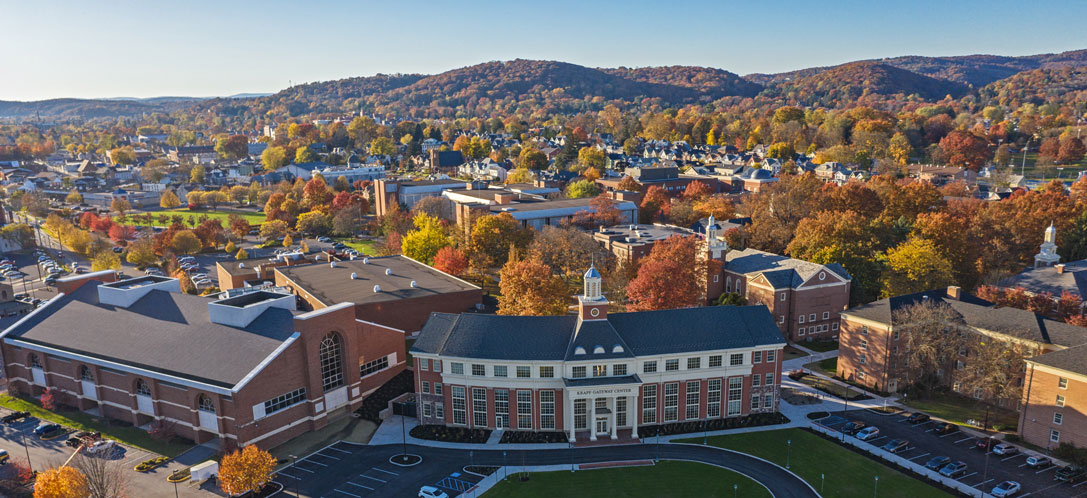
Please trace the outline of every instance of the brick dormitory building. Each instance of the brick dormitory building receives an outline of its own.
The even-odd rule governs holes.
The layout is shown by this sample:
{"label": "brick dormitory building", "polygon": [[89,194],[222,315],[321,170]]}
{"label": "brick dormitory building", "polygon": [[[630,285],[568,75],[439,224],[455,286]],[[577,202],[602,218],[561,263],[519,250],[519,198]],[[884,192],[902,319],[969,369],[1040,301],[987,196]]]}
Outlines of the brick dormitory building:
{"label": "brick dormitory building", "polygon": [[360,407],[365,397],[404,369],[406,360],[404,332],[357,318],[354,303],[344,302],[308,312],[296,311],[297,296],[257,289],[216,300],[181,293],[177,279],[149,276],[118,281],[113,270],[59,279],[57,296],[3,332],[0,347],[4,358],[3,370],[12,391],[37,396],[50,389],[58,403],[148,429],[156,425],[201,444],[217,439],[222,449],[254,444],[268,449],[300,434],[320,428]]}
{"label": "brick dormitory building", "polygon": [[734,417],[777,411],[784,338],[765,306],[725,306],[607,314],[608,301],[601,294],[601,278],[594,268],[585,273],[585,287],[576,316],[511,316],[434,313],[412,347],[420,423],[463,427],[565,433],[570,441],[625,438],[637,439],[639,426]]}

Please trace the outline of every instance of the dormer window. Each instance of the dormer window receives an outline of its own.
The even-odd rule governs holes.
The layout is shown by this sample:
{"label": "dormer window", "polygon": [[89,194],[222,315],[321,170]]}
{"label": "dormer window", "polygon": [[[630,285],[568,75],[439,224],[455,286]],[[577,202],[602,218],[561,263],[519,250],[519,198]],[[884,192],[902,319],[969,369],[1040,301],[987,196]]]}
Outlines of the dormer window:
{"label": "dormer window", "polygon": [[577,346],[574,351],[575,356],[576,355],[585,355],[586,351],[584,347],[578,346]]}
{"label": "dormer window", "polygon": [[606,353],[605,349],[602,346],[598,345],[594,347],[593,353],[596,354],[604,354]]}
{"label": "dormer window", "polygon": [[623,347],[621,345],[615,344],[612,349],[612,353],[622,353],[625,351]]}

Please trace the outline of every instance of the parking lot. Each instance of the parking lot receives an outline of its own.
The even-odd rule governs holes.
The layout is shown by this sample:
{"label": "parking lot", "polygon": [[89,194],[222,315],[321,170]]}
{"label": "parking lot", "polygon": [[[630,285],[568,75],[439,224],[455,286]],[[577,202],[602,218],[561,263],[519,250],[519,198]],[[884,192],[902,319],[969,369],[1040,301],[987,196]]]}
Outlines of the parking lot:
{"label": "parking lot", "polygon": [[389,462],[390,457],[399,453],[399,446],[380,446],[374,447],[344,442],[338,442],[307,456],[301,456],[295,461],[278,471],[276,482],[283,484],[286,492],[292,496],[296,490],[302,497],[317,498],[358,498],[374,496],[389,497],[416,497],[422,486],[428,485],[437,487],[453,497],[463,494],[482,479],[477,475],[465,473],[462,469],[465,464],[438,458],[425,458],[423,462],[411,467],[402,467]]}
{"label": "parking lot", "polygon": [[1054,477],[1055,465],[1033,468],[1026,464],[1027,455],[1020,451],[1012,455],[1005,456],[973,448],[978,438],[957,430],[943,435],[936,434],[936,428],[943,422],[934,421],[912,424],[907,421],[908,412],[892,415],[888,415],[866,410],[852,410],[845,414],[838,412],[816,423],[838,431],[849,421],[859,420],[879,429],[879,435],[867,442],[878,448],[895,439],[905,439],[909,444],[896,455],[922,466],[936,456],[948,456],[953,461],[964,461],[967,465],[966,472],[957,477],[958,481],[988,493],[999,483],[1006,480],[1017,481],[1023,486],[1017,496],[1078,497],[1087,496],[1087,481],[1072,485],[1056,481]]}

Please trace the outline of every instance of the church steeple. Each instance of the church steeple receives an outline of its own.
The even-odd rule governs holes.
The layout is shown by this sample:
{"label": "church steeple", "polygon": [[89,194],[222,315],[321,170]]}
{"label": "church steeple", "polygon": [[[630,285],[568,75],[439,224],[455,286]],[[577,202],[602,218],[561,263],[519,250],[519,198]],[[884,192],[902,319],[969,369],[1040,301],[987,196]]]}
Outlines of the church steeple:
{"label": "church steeple", "polygon": [[1060,257],[1057,253],[1056,236],[1056,230],[1052,222],[1050,226],[1045,230],[1043,243],[1041,244],[1039,253],[1035,255],[1035,268],[1040,268],[1053,266],[1060,261]]}
{"label": "church steeple", "polygon": [[579,302],[579,317],[583,320],[600,320],[606,318],[607,307],[609,303],[603,295],[601,289],[603,279],[593,264],[585,273],[583,277],[584,283],[584,290],[583,295],[578,296]]}

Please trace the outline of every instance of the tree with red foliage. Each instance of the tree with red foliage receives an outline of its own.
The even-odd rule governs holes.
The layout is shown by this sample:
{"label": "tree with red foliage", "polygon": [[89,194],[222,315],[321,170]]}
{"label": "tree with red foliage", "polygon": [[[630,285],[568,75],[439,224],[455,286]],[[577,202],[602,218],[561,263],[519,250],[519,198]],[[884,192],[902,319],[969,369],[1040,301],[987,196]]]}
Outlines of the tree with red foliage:
{"label": "tree with red foliage", "polygon": [[627,286],[628,309],[634,311],[655,310],[697,306],[703,302],[707,270],[707,266],[698,256],[699,243],[697,237],[677,235],[656,243],[648,256],[643,259],[636,276]]}
{"label": "tree with red foliage", "polygon": [[110,230],[114,225],[112,218],[108,217],[101,217],[96,219],[92,225],[91,230],[102,233],[108,234]]}
{"label": "tree with red foliage", "polygon": [[940,140],[939,147],[946,153],[948,162],[952,165],[967,167],[977,172],[990,158],[990,152],[986,141],[969,132],[960,130],[953,130]]}
{"label": "tree with red foliage", "polygon": [[573,224],[589,229],[600,226],[612,226],[620,223],[622,219],[622,213],[615,207],[615,203],[607,193],[602,193],[589,202],[592,210],[583,210],[576,213],[572,220]]}
{"label": "tree with red foliage", "polygon": [[117,243],[129,241],[135,239],[135,229],[134,227],[118,224],[114,224],[110,228],[108,232],[110,239]]}
{"label": "tree with red foliage", "polygon": [[23,458],[18,459],[14,459],[7,465],[11,468],[10,475],[14,475],[14,479],[17,483],[22,484],[29,482],[33,478],[34,474],[27,460]]}
{"label": "tree with red foliage", "polygon": [[1068,136],[1061,140],[1056,162],[1067,164],[1077,162],[1083,159],[1087,151],[1083,141],[1076,137]]}
{"label": "tree with red foliage", "polygon": [[84,229],[88,229],[88,231],[99,218],[95,213],[89,211],[82,214],[79,220],[79,225]]}
{"label": "tree with red foliage", "polygon": [[216,248],[221,244],[225,243],[225,235],[221,220],[209,218],[201,222],[199,226],[192,231],[200,240],[204,247]]}
{"label": "tree with red foliage", "polygon": [[644,196],[641,203],[640,208],[639,220],[644,223],[652,223],[656,221],[660,218],[667,215],[669,206],[669,198],[665,190],[657,185],[649,187]]}
{"label": "tree with red foliage", "polygon": [[705,183],[696,180],[689,183],[686,187],[682,195],[683,199],[688,200],[700,200],[712,194],[713,193],[710,187]]}
{"label": "tree with red foliage", "polygon": [[1056,161],[1059,155],[1060,147],[1061,145],[1058,137],[1050,137],[1043,140],[1040,146],[1039,153],[1039,157]]}
{"label": "tree with red foliage", "polygon": [[467,257],[459,250],[450,246],[445,246],[438,250],[434,259],[434,267],[439,270],[454,276],[462,276],[467,269],[469,265]]}
{"label": "tree with red foliage", "polygon": [[1077,294],[1067,291],[1063,291],[1056,305],[1056,312],[1061,318],[1067,321],[1070,317],[1078,315],[1081,312],[1083,304],[1082,298]]}
{"label": "tree with red foliage", "polygon": [[52,388],[47,388],[40,397],[39,401],[42,407],[47,410],[52,411],[56,409],[56,402],[54,393]]}
{"label": "tree with red foliage", "polygon": [[311,209],[318,206],[324,206],[328,204],[333,197],[333,193],[329,188],[324,178],[319,175],[314,175],[310,180],[306,182],[303,191],[303,205]]}
{"label": "tree with red foliage", "polygon": [[247,235],[252,228],[249,222],[243,218],[239,217],[236,217],[230,220],[230,230],[236,237],[241,238]]}
{"label": "tree with red foliage", "polygon": [[276,192],[270,195],[263,208],[267,221],[279,220],[283,219],[282,205],[286,200],[286,195],[281,192]]}

